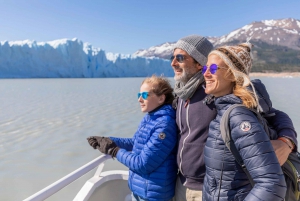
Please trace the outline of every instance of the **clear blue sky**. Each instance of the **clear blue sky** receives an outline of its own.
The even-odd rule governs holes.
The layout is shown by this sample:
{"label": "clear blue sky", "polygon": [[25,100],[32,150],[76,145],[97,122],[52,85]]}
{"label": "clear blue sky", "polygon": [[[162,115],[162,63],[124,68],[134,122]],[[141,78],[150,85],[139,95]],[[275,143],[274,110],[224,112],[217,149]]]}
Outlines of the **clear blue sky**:
{"label": "clear blue sky", "polygon": [[103,49],[107,52],[129,54],[133,53],[139,49],[143,49],[166,42],[173,42],[182,37],[192,34],[199,34],[205,36],[221,36],[252,22],[257,21],[274,19],[291,18],[300,19],[300,0],[196,0],[193,1],[185,0],[81,0],[0,0],[0,41],[9,40],[7,41],[25,40],[27,39],[39,42],[67,38],[71,39],[75,37],[84,42],[88,42],[95,47]]}

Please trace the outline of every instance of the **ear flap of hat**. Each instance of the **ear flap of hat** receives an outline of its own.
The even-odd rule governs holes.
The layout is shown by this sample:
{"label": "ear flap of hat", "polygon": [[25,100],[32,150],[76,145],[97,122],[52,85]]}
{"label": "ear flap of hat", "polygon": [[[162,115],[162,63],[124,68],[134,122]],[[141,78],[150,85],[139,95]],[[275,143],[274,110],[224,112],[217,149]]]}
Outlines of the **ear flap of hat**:
{"label": "ear flap of hat", "polygon": [[242,86],[244,87],[249,86],[249,85],[251,81],[248,75],[245,74],[239,71],[237,71],[233,72],[233,73],[235,77],[237,81],[238,80],[241,78],[243,79],[243,83]]}

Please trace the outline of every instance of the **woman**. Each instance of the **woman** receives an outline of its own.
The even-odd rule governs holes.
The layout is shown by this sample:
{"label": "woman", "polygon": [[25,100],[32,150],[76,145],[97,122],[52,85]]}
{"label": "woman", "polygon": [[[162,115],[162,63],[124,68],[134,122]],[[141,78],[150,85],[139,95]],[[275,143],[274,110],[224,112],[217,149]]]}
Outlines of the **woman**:
{"label": "woman", "polygon": [[132,138],[100,137],[95,136],[88,138],[88,142],[93,148],[97,148],[103,153],[111,155],[129,168],[129,175],[128,184],[136,200],[163,201],[168,201],[174,196],[175,182],[177,171],[175,152],[175,147],[177,140],[177,129],[175,119],[175,112],[171,105],[174,98],[172,94],[173,90],[168,80],[162,77],[153,76],[143,81],[138,94],[138,101],[140,104],[142,112],[147,113],[142,120],[136,132]]}
{"label": "woman", "polygon": [[[204,66],[202,70],[206,83],[205,93],[214,95],[217,112],[217,116],[210,124],[208,137],[204,151],[204,158],[206,166],[206,173],[203,190],[203,200],[207,201],[216,200],[249,200],[253,201],[258,200],[266,200],[275,201],[283,200],[285,195],[286,189],[285,179],[269,138],[253,112],[247,109],[247,108],[257,108],[257,98],[255,92],[253,93],[246,88],[251,83],[248,75],[252,64],[250,43],[244,43],[237,46],[226,46],[220,47],[210,53],[208,57],[207,66]],[[232,110],[229,117],[229,125],[233,141],[243,160],[247,169],[255,183],[253,187],[251,185],[246,174],[236,161],[232,154],[225,145],[220,134],[220,121],[223,113],[233,104],[242,104],[248,107],[239,107]]]}

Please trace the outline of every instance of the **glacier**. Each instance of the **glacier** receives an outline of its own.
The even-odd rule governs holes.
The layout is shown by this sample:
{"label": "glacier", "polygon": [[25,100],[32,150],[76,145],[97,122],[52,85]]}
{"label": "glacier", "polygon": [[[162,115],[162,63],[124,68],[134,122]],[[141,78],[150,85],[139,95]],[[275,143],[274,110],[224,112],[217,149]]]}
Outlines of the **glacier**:
{"label": "glacier", "polygon": [[76,38],[72,39],[63,39],[46,42],[39,42],[27,40],[23,41],[0,41],[0,78],[97,78],[120,77],[145,77],[153,75],[152,74],[168,76],[175,76],[169,60],[162,59],[154,57],[139,57],[141,56],[107,53],[102,49],[93,47],[90,43],[84,43]]}

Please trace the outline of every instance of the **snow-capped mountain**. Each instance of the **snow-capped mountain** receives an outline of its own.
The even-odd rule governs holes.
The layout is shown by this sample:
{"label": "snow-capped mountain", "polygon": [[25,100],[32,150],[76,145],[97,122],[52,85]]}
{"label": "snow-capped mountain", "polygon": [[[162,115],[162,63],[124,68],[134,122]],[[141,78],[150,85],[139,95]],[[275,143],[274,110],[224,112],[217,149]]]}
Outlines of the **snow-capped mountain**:
{"label": "snow-capped mountain", "polygon": [[[272,45],[286,46],[286,47],[297,50],[300,50],[300,21],[292,18],[287,19],[273,20],[265,20],[258,22],[254,22],[243,27],[233,31],[226,35],[219,37],[207,37],[214,45],[215,47],[227,44],[234,42],[236,44],[239,42],[244,42],[250,39],[250,42],[263,42]],[[132,54],[138,56],[151,57],[155,56],[156,57],[168,59],[172,53],[175,42],[168,42],[163,44],[156,46],[151,47],[145,50],[140,50]]]}
{"label": "snow-capped mountain", "polygon": [[251,38],[250,42],[251,41],[262,41],[272,45],[277,45],[286,46],[293,49],[300,49],[300,21],[290,18],[289,19],[273,20],[266,20],[258,22],[254,22],[241,28],[234,31],[225,36],[221,36],[218,40],[214,41],[214,45],[217,46],[222,45],[235,40],[241,41],[245,41]]}
{"label": "snow-capped mountain", "polygon": [[165,43],[157,46],[153,46],[148,49],[140,50],[139,50],[132,55],[144,57],[157,57],[167,59],[169,59],[170,55],[171,54],[173,50],[173,46],[175,43],[176,42],[170,43],[171,42],[167,42]]}

